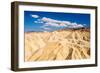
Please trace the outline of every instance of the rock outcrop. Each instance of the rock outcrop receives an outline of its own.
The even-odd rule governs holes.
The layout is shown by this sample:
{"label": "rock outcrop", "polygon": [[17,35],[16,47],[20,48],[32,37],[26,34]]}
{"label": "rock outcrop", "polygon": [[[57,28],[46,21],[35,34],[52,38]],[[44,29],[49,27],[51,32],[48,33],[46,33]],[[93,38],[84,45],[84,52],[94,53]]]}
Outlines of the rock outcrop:
{"label": "rock outcrop", "polygon": [[41,61],[56,60],[70,60],[85,59],[90,58],[90,33],[89,29],[85,29],[83,28],[81,29],[73,29],[65,30],[64,28],[64,30],[49,32],[35,32],[25,33],[25,61]]}

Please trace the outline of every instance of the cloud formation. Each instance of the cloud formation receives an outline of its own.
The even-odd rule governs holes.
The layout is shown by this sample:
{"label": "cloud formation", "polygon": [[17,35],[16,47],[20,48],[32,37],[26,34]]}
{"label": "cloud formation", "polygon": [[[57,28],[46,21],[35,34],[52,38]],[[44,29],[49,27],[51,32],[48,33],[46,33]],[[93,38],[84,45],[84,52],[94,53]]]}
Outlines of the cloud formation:
{"label": "cloud formation", "polygon": [[39,18],[39,16],[37,15],[30,15],[34,18]]}
{"label": "cloud formation", "polygon": [[43,29],[47,30],[51,30],[51,28],[44,27]]}
{"label": "cloud formation", "polygon": [[66,24],[70,24],[70,22],[68,21],[62,21],[49,18],[45,17],[44,16],[41,20],[45,22],[49,22],[61,24],[61,23]]}
{"label": "cloud formation", "polygon": [[44,17],[40,20],[46,23],[45,24],[44,26],[50,26],[59,27],[63,27],[74,28],[78,28],[85,27],[81,24],[75,23],[68,21],[62,21],[49,18]]}
{"label": "cloud formation", "polygon": [[36,19],[38,20],[34,21],[34,23],[39,23],[40,24],[45,23],[40,19]]}
{"label": "cloud formation", "polygon": [[[51,28],[52,27],[60,27],[73,28],[79,28],[84,27],[85,24],[79,24],[75,22],[65,21],[58,20],[50,18],[45,17],[39,18],[40,17],[37,15],[32,15],[33,18],[38,18],[35,22],[34,20],[34,23],[38,23],[43,25],[39,28],[41,28],[47,30],[51,30]],[[52,26],[50,27],[48,26]]]}
{"label": "cloud formation", "polygon": [[48,26],[59,27],[66,27],[66,25],[64,24],[59,24],[51,22],[46,22],[44,26]]}

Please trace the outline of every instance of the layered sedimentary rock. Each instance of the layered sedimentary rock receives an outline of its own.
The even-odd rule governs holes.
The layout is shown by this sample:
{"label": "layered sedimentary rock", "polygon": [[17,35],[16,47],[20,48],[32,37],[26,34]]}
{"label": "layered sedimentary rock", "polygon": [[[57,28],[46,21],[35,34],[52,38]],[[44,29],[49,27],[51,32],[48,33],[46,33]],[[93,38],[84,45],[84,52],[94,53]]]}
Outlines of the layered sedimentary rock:
{"label": "layered sedimentary rock", "polygon": [[90,58],[90,33],[89,29],[63,29],[65,30],[61,30],[50,32],[26,32],[25,35],[25,61],[41,61],[56,60],[71,60],[82,59],[86,59]]}

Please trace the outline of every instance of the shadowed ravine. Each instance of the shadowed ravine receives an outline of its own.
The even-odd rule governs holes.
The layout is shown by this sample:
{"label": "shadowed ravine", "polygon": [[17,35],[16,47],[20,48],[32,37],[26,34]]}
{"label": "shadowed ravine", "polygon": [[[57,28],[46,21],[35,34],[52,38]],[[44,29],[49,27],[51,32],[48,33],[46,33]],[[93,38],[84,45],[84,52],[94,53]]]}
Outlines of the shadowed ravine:
{"label": "shadowed ravine", "polygon": [[55,60],[70,60],[81,59],[85,59],[90,58],[90,33],[89,29],[77,29],[79,30],[74,29],[70,29],[68,30],[62,30],[51,32],[26,32],[25,35],[25,61],[40,61]]}

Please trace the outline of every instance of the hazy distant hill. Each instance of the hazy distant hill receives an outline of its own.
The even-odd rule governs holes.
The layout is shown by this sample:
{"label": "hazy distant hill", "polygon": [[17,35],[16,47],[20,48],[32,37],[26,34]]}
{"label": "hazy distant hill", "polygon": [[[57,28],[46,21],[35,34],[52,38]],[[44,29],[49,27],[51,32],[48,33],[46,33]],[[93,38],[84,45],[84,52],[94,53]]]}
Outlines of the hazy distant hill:
{"label": "hazy distant hill", "polygon": [[39,33],[35,32],[25,33],[25,61],[38,61],[53,60],[68,60],[81,59],[85,59],[90,58],[90,29],[88,28],[78,28],[76,29],[63,29],[51,32],[46,32],[48,31],[42,32],[37,32]]}

